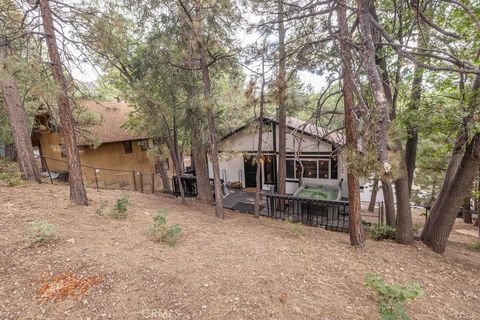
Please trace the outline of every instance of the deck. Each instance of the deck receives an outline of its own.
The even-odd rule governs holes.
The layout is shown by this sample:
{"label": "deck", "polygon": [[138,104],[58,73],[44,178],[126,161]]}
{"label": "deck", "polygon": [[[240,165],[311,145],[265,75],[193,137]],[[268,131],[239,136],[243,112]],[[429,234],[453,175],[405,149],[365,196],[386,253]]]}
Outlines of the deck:
{"label": "deck", "polygon": [[[238,189],[233,190],[229,189],[230,193],[224,198],[223,203],[224,208],[225,208],[245,213],[254,213],[255,199],[255,192],[249,192]],[[262,192],[260,196],[260,215],[268,216],[268,213],[266,203],[266,193]]]}
{"label": "deck", "polygon": [[[261,191],[260,204],[260,215],[278,219],[287,220],[294,222],[298,222],[312,226],[319,226],[331,230],[344,232],[348,232],[349,228],[349,203],[346,199],[338,200],[328,200],[297,197],[290,195],[279,195],[271,192]],[[253,188],[245,189],[228,189],[224,184],[222,194],[224,194],[223,203],[224,208],[244,213],[253,214],[255,210],[255,193]],[[182,177],[186,197],[196,197],[196,178],[194,177]],[[378,223],[382,222],[383,211],[381,206],[378,211],[364,216],[363,223],[367,224]],[[175,194],[179,196],[178,185],[174,179]]]}

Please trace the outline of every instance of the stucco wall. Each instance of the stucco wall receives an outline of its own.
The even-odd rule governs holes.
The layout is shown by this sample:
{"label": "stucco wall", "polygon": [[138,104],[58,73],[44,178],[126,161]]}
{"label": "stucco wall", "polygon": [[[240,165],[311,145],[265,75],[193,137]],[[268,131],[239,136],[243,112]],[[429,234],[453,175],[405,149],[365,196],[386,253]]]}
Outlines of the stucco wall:
{"label": "stucco wall", "polygon": [[[242,151],[256,151],[258,148],[258,132],[252,125],[238,132],[233,134],[224,140],[219,142],[219,151],[229,151],[233,152]],[[271,130],[268,132],[263,132],[262,149],[264,151],[273,151],[273,133]]]}
{"label": "stucco wall", "polygon": [[[227,183],[239,181],[240,178],[243,184],[245,180],[244,169],[244,161],[243,154],[235,153],[221,153],[219,158],[219,162],[221,177]],[[213,170],[211,174],[213,178]]]}
{"label": "stucco wall", "polygon": [[[293,134],[291,130],[287,130],[286,142],[287,152],[332,152],[332,145],[308,135],[303,134],[296,132],[298,133]],[[277,137],[277,147],[278,145],[278,135]]]}
{"label": "stucco wall", "polygon": [[[228,137],[219,143],[220,157],[219,165],[222,177],[226,176],[226,183],[239,181],[238,172],[241,171],[242,183],[242,187],[245,187],[244,159],[244,155],[255,155],[258,143],[258,134],[252,125]],[[292,129],[288,129],[286,142],[287,150],[287,158],[291,158],[294,153],[304,153],[300,158],[311,158],[316,159],[320,157],[328,158],[333,150],[333,145],[324,141],[300,132],[293,133]],[[342,197],[348,197],[348,185],[346,180],[345,167],[343,159],[340,154],[337,159],[338,163],[338,179],[314,179],[304,178],[302,183],[316,185],[314,184],[338,186],[341,180],[344,179],[342,186]],[[271,130],[263,133],[262,151],[268,153],[273,151],[273,133]],[[286,188],[287,193],[293,194],[299,188],[298,181],[287,181]],[[267,190],[271,187],[263,183],[265,179],[262,165],[262,189]],[[276,138],[276,145],[278,151],[278,126],[275,127],[277,131]],[[210,177],[214,177],[210,161],[209,166]]]}
{"label": "stucco wall", "polygon": [[[258,150],[258,133],[255,127],[250,126],[238,132],[233,134],[219,143],[219,151],[240,152],[250,152]],[[332,152],[332,145],[308,135],[297,132],[294,135],[292,130],[288,129],[286,143],[287,152]],[[273,151],[273,132],[272,130],[262,133],[262,151]],[[279,137],[278,139],[278,126],[275,126],[277,131],[276,140],[276,145],[278,150]]]}

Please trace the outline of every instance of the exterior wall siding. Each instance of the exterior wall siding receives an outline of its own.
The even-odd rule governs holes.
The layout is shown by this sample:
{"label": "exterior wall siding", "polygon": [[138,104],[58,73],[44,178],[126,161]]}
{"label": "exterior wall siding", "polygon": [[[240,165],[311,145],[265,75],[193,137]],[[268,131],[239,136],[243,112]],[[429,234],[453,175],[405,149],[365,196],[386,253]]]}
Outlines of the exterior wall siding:
{"label": "exterior wall siding", "polygon": [[[96,172],[99,180],[106,184],[113,183],[118,183],[120,186],[128,184],[133,184],[133,175],[132,171],[138,171],[150,176],[145,178],[145,183],[151,181],[151,174],[155,173],[155,166],[153,162],[147,155],[147,151],[143,151],[138,143],[141,140],[132,140],[132,153],[125,153],[123,142],[117,142],[101,144],[98,148],[79,147],[80,161],[82,166],[86,166],[101,169]],[[38,140],[42,150],[42,154],[46,159],[47,164],[50,171],[67,171],[66,158],[61,157],[61,146],[63,139],[60,133],[53,132],[51,133],[42,133],[38,134]],[[94,169],[86,168],[82,168],[85,180],[88,185],[95,183],[95,173]],[[173,165],[171,159],[169,159],[169,168],[168,172],[169,177],[173,176]],[[112,169],[110,170],[101,170],[103,169]],[[129,171],[128,173],[121,171]]]}
{"label": "exterior wall siding", "polygon": [[[254,151],[258,150],[258,134],[256,129],[252,126],[250,126],[232,135],[219,143],[219,151],[235,152]],[[273,133],[271,130],[268,132],[264,132],[262,135],[262,151],[273,151]],[[263,128],[266,129],[267,125]]]}
{"label": "exterior wall siding", "polygon": [[[244,156],[251,155],[256,155],[258,134],[252,125],[231,135],[219,143],[220,157],[219,163],[221,174],[227,184],[233,182],[239,181],[239,171],[243,188],[245,186]],[[333,150],[333,145],[327,142],[319,140],[314,137],[298,132],[293,133],[292,129],[287,129],[287,158],[292,157],[295,153],[299,154],[301,159],[318,158],[329,158]],[[338,179],[323,179],[303,178],[304,184],[314,184],[337,186],[343,178],[342,184],[342,197],[348,197],[348,185],[346,179],[344,160],[339,154],[337,158],[338,164]],[[263,134],[262,151],[265,154],[272,154],[274,149],[273,137],[276,136],[275,146],[278,146],[278,134],[273,134],[272,130]],[[293,194],[299,187],[298,181],[291,180],[287,182],[287,193]],[[262,165],[262,190],[270,190],[271,185],[265,184],[264,174]],[[209,169],[210,177],[214,177],[210,160],[209,163]],[[278,133],[278,126],[275,127]]]}

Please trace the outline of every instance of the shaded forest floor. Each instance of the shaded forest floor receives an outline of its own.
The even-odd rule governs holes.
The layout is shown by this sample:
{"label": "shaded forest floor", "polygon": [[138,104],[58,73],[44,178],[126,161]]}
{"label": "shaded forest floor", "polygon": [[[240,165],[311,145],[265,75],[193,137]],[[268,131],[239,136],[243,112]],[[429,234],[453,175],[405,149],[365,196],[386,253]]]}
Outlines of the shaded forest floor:
{"label": "shaded forest floor", "polygon": [[[170,196],[128,193],[130,198],[129,217],[124,221],[116,221],[95,214],[104,201],[108,202],[108,209],[126,192],[106,190],[87,190],[91,205],[87,207],[72,206],[68,200],[68,186],[24,184],[13,188],[0,187],[0,319],[27,319],[31,318],[70,319],[291,319],[379,319],[375,295],[362,284],[366,273],[379,273],[388,281],[400,284],[417,282],[425,289],[425,295],[407,304],[405,309],[412,319],[480,319],[480,253],[471,250],[466,245],[475,238],[453,232],[446,254],[442,256],[434,253],[418,242],[410,247],[388,242],[367,241],[367,250],[360,251],[350,247],[348,235],[316,228],[304,227],[305,234],[299,238],[295,237],[291,224],[267,218],[255,219],[251,216],[228,211],[224,221],[215,219],[213,207],[190,200],[186,207]],[[68,279],[94,279],[82,294],[57,300],[39,295],[48,278],[59,274],[70,275]],[[147,232],[155,212],[167,207],[169,223],[182,225],[183,234],[175,248],[153,242]],[[34,220],[44,220],[58,225],[58,240],[45,246],[28,247],[29,223]],[[465,228],[459,221],[456,228]]]}

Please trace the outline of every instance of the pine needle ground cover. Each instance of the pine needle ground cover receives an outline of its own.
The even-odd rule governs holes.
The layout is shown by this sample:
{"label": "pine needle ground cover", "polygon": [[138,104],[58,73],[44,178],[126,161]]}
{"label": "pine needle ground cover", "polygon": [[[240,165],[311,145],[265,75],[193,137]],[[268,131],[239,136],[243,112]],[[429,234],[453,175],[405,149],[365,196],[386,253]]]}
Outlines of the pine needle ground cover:
{"label": "pine needle ground cover", "polygon": [[[453,231],[445,254],[441,257],[418,242],[404,247],[391,241],[368,241],[366,251],[356,250],[350,246],[348,234],[304,226],[302,237],[293,237],[290,223],[263,217],[256,219],[249,215],[227,211],[225,220],[216,219],[213,206],[191,201],[185,207],[175,197],[120,191],[86,189],[91,204],[87,207],[72,205],[69,201],[68,186],[23,183],[15,187],[0,187],[0,311],[0,319],[18,318],[79,319],[140,319],[144,318],[195,319],[380,319],[377,295],[364,284],[366,273],[381,275],[387,285],[419,283],[425,294],[404,303],[405,313],[412,319],[480,319],[478,304],[480,296],[480,253],[468,247],[475,238]],[[164,208],[168,211],[168,227],[178,225],[182,228],[181,237],[174,247],[153,241],[150,231],[155,215]],[[29,223],[33,220],[46,221],[57,226],[56,239],[41,246],[27,246],[26,241],[32,235]],[[120,221],[106,218],[95,211],[103,207],[107,214],[119,198],[127,194],[129,198],[128,218]],[[416,214],[414,223],[422,223],[425,218]],[[459,218],[454,228],[466,228]]]}

